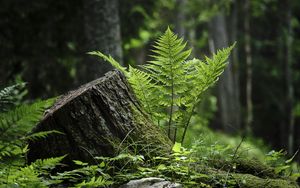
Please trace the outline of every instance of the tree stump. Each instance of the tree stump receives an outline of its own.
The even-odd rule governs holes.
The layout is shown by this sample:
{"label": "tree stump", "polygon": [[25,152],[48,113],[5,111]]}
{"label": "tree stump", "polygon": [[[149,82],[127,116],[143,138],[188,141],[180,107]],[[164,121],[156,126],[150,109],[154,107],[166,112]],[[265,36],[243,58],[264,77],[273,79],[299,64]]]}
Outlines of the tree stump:
{"label": "tree stump", "polygon": [[78,89],[70,92],[59,98],[53,106],[46,112],[44,117],[38,125],[31,131],[34,133],[42,131],[56,130],[65,134],[51,134],[46,138],[41,140],[29,142],[29,151],[27,154],[27,160],[30,163],[38,159],[68,155],[63,162],[72,166],[72,160],[80,160],[86,162],[94,163],[94,156],[115,156],[123,150],[136,151],[140,154],[158,155],[168,153],[171,149],[172,143],[160,128],[153,124],[143,110],[140,104],[137,100],[124,75],[118,71],[110,71],[103,77],[86,84],[82,86]]}

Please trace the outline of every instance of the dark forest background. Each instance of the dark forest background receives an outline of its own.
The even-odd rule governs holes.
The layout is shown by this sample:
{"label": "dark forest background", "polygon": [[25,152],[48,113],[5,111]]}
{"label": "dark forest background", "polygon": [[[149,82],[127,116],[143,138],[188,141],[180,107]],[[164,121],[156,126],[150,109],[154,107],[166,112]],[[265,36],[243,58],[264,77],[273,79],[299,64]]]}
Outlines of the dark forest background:
{"label": "dark forest background", "polygon": [[[142,64],[150,60],[149,51],[154,40],[169,26],[180,36],[184,37],[193,49],[193,55],[200,58],[210,55],[218,49],[225,47],[237,42],[231,57],[229,65],[215,88],[208,93],[206,99],[198,109],[201,124],[226,133],[252,136],[263,139],[266,144],[278,149],[287,150],[290,155],[296,152],[300,145],[300,86],[300,47],[300,1],[294,0],[160,0],[153,1],[141,0],[71,0],[58,1],[50,0],[1,0],[0,5],[0,88],[22,81],[27,82],[29,90],[28,100],[57,96],[91,80],[99,77],[112,68],[96,59],[89,56],[86,52],[97,50],[110,55],[125,65],[133,65]],[[195,137],[201,133],[196,131],[191,137]]]}

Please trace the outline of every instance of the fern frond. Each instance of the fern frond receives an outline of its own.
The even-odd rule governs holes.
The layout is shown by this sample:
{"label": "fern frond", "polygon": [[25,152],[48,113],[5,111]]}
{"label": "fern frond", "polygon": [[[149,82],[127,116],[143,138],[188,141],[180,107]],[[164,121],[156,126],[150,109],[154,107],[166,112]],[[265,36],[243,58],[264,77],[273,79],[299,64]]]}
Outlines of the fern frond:
{"label": "fern frond", "polygon": [[154,111],[155,107],[157,103],[154,101],[157,101],[157,96],[152,94],[156,91],[156,86],[153,80],[149,74],[145,72],[129,66],[129,75],[128,80],[132,87],[136,96],[142,104],[147,113],[150,115],[151,119],[153,119]]}
{"label": "fern frond", "polygon": [[5,111],[11,106],[20,100],[26,94],[26,90],[25,92],[23,91],[26,85],[26,83],[19,83],[5,88],[1,90],[0,91],[0,112],[4,112]]}
{"label": "fern frond", "polygon": [[38,159],[29,166],[31,166],[36,170],[40,171],[38,172],[43,172],[48,171],[53,169],[58,165],[60,165],[60,162],[67,156],[65,155],[63,156],[50,158],[44,159]]}
{"label": "fern frond", "polygon": [[5,113],[1,113],[0,116],[0,158],[8,155],[12,155],[17,151],[15,150],[20,150],[21,144],[21,138],[30,131],[35,124],[41,119],[46,108],[49,108],[53,103],[55,99],[48,99],[50,100],[40,101],[35,103],[31,105],[23,105],[15,109]]}
{"label": "fern frond", "polygon": [[175,34],[168,28],[164,34],[157,40],[152,51],[155,53],[151,56],[155,59],[149,62],[150,64],[146,65],[145,69],[152,73],[151,75],[160,85],[160,89],[163,93],[164,98],[162,98],[161,104],[167,105],[169,113],[168,124],[168,134],[170,138],[172,124],[173,120],[173,115],[175,111],[175,107],[179,104],[179,99],[183,97],[183,95],[186,90],[186,85],[184,77],[185,72],[182,67],[184,63],[191,53],[191,49],[185,50],[186,44],[181,37],[180,38]]}
{"label": "fern frond", "polygon": [[[182,84],[181,80],[175,78],[179,78],[184,73],[181,69],[182,64],[189,56],[192,50],[184,50],[186,46],[186,42],[183,42],[183,39],[179,38],[168,28],[164,34],[157,40],[152,51],[155,53],[151,56],[155,60],[148,62],[151,63],[145,66],[145,67],[149,72],[153,72],[152,76],[157,80],[164,84],[167,87],[173,87],[178,84]],[[170,92],[169,95],[173,95]]]}
{"label": "fern frond", "polygon": [[75,185],[76,188],[89,187],[105,187],[113,184],[113,182],[111,181],[106,180],[104,177],[100,176],[101,177],[94,177],[96,176],[92,177],[89,181],[84,180],[84,181],[80,183]]}
{"label": "fern frond", "polygon": [[216,54],[213,54],[212,58],[207,58],[209,57],[205,57],[206,63],[199,63],[196,68],[198,73],[199,74],[196,74],[199,79],[198,82],[199,82],[201,87],[195,88],[199,90],[195,92],[198,94],[204,93],[203,92],[208,89],[207,88],[211,86],[218,80],[220,76],[224,71],[225,70],[230,53],[233,48],[235,44],[234,43],[231,47],[225,48],[221,50],[218,50]]}
{"label": "fern frond", "polygon": [[234,43],[231,47],[222,49],[223,50],[218,50],[216,54],[213,54],[212,58],[205,57],[206,63],[203,62],[197,59],[194,59],[188,62],[186,66],[189,69],[195,68],[189,76],[190,83],[192,83],[189,94],[185,96],[186,106],[190,107],[182,113],[180,124],[184,126],[184,131],[182,136],[181,143],[183,143],[189,124],[191,118],[195,107],[200,101],[203,93],[210,87],[215,84],[215,83],[223,72],[226,67],[227,63],[227,59],[229,58],[230,53],[233,48],[235,44]]}
{"label": "fern frond", "polygon": [[19,107],[18,106],[15,110],[9,111],[10,112],[0,114],[0,137],[3,138],[4,134],[11,136],[15,135],[16,136],[22,135],[31,129],[33,125],[39,121],[43,115],[45,109],[50,107],[53,103],[55,99],[49,99],[49,100],[37,102],[31,105],[23,105]]}
{"label": "fern frond", "polygon": [[17,187],[48,187],[53,184],[56,184],[61,182],[61,180],[58,180],[46,179],[40,176],[49,176],[52,169],[58,165],[60,165],[61,160],[66,156],[62,156],[62,157],[51,158],[45,159],[39,159],[36,161],[25,167],[21,168],[20,167],[16,168],[9,167],[6,169],[0,171],[0,185],[7,185],[4,187],[14,187],[18,185]]}
{"label": "fern frond", "polygon": [[50,131],[45,131],[34,133],[24,137],[24,138],[21,139],[25,140],[36,141],[40,139],[43,139],[47,137],[52,134],[65,134],[61,132],[56,130],[52,130]]}
{"label": "fern frond", "polygon": [[122,72],[126,75],[127,73],[126,68],[120,65],[113,57],[109,55],[110,56],[107,56],[104,54],[98,51],[94,51],[92,52],[88,52],[89,55],[92,55],[97,56],[110,63],[113,67]]}

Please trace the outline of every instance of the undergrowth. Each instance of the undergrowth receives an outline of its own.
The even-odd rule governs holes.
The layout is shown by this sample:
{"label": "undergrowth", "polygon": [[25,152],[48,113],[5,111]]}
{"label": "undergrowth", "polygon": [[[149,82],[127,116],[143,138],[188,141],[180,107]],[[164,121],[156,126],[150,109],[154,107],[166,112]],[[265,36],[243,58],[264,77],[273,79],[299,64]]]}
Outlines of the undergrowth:
{"label": "undergrowth", "polygon": [[275,151],[267,152],[267,148],[262,149],[253,141],[239,137],[230,137],[221,133],[214,132],[204,126],[193,126],[201,127],[203,134],[198,136],[197,140],[191,142],[188,148],[182,147],[193,116],[195,112],[195,108],[202,99],[205,91],[216,82],[226,65],[226,61],[233,46],[219,51],[210,58],[206,57],[203,61],[196,59],[188,59],[191,51],[185,49],[186,43],[175,35],[171,30],[167,29],[163,36],[158,39],[153,50],[153,60],[139,69],[132,67],[127,69],[119,64],[111,57],[98,52],[90,53],[105,59],[125,74],[134,90],[137,97],[141,102],[150,119],[158,125],[164,127],[169,137],[174,143],[172,151],[169,155],[159,156],[148,156],[122,150],[116,157],[107,157],[99,156],[94,158],[97,163],[93,165],[77,160],[72,161],[78,168],[66,171],[56,170],[65,167],[61,162],[65,156],[34,161],[30,164],[26,164],[25,154],[28,150],[25,140],[37,140],[42,139],[52,134],[62,134],[56,130],[31,134],[30,131],[43,115],[44,111],[51,106],[54,100],[38,101],[33,104],[21,104],[25,84],[19,84],[5,88],[0,91],[0,187],[106,187],[116,187],[131,180],[146,177],[160,177],[173,182],[177,182],[187,187],[298,187],[295,182],[300,175],[297,165],[291,163],[294,157],[285,160],[285,151]]}

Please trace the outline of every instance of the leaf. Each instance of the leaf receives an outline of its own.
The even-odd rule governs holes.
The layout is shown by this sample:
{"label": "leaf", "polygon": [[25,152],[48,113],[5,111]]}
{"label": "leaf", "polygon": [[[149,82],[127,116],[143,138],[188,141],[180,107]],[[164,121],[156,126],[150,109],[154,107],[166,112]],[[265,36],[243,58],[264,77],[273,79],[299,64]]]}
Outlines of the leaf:
{"label": "leaf", "polygon": [[106,162],[102,161],[99,166],[101,168],[105,167],[105,163]]}
{"label": "leaf", "polygon": [[175,142],[175,144],[173,146],[172,151],[175,153],[180,153],[181,149],[181,143]]}
{"label": "leaf", "polygon": [[285,161],[286,165],[287,164],[291,163],[298,153],[299,151],[298,149],[291,158]]}
{"label": "leaf", "polygon": [[23,138],[22,139],[26,140],[30,140],[35,141],[41,139],[43,139],[52,134],[59,134],[63,135],[65,134],[61,132],[56,130],[52,130],[50,131],[43,131],[35,133],[34,133]]}
{"label": "leaf", "polygon": [[77,160],[73,160],[73,161],[76,165],[83,166],[87,166],[88,164],[89,163],[85,163],[81,161]]}
{"label": "leaf", "polygon": [[162,164],[159,165],[155,168],[158,170],[166,170],[167,169],[166,165]]}
{"label": "leaf", "polygon": [[113,57],[109,55],[110,56],[107,56],[104,54],[98,51],[92,51],[94,52],[89,52],[86,54],[97,56],[105,60],[106,61],[107,61],[114,67],[122,72],[126,75],[127,73],[126,68],[120,65]]}
{"label": "leaf", "polygon": [[106,180],[105,178],[101,176],[96,178],[95,176],[93,177],[88,181],[84,180],[84,181],[78,184],[77,183],[75,187],[89,187],[87,188],[98,187],[108,186],[114,183],[111,181]]}
{"label": "leaf", "polygon": [[281,166],[277,167],[274,169],[276,174],[278,174],[283,171],[291,167],[288,165],[283,165],[285,166]]}
{"label": "leaf", "polygon": [[300,177],[300,173],[293,173],[291,176],[292,178],[296,180]]}

